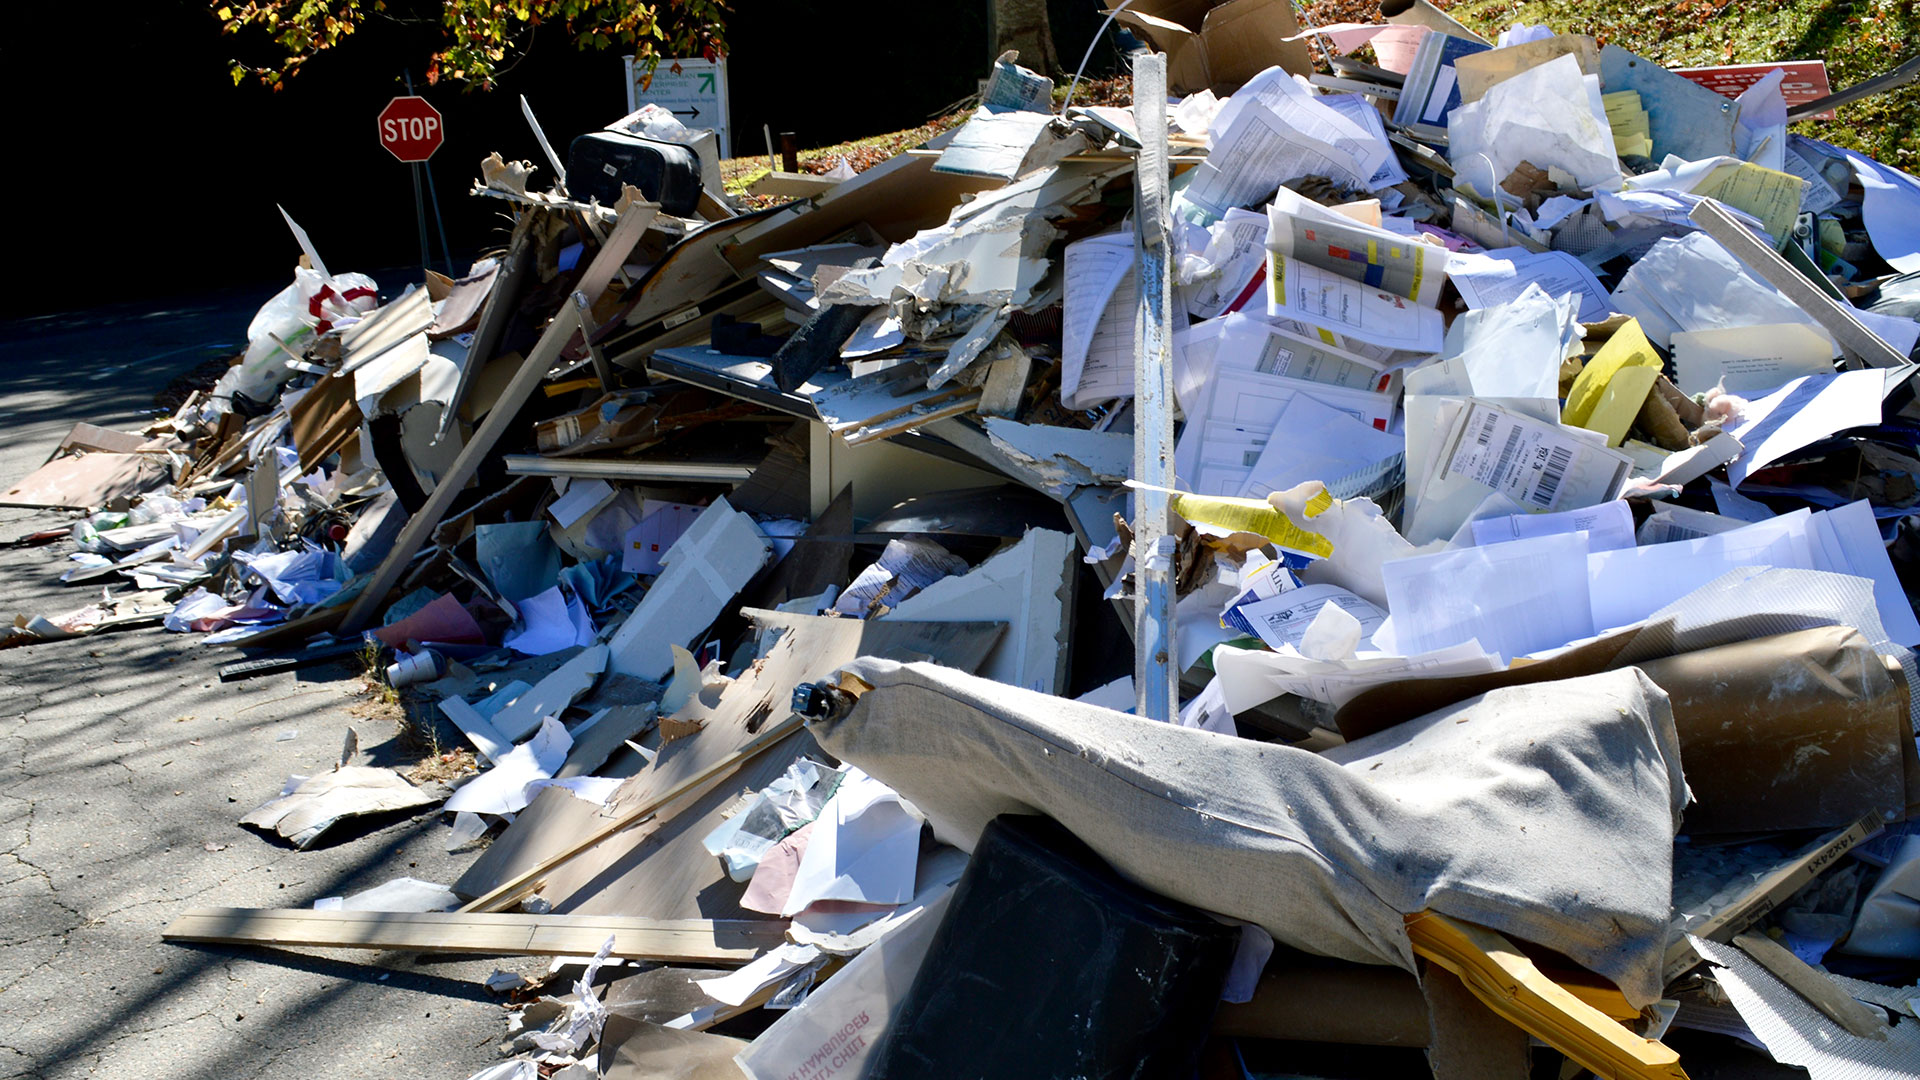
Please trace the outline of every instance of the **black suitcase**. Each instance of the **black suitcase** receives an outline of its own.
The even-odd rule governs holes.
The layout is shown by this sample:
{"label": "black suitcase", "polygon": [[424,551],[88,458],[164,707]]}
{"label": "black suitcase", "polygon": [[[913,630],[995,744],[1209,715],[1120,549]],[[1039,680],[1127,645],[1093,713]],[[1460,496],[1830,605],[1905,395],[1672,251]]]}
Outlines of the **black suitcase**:
{"label": "black suitcase", "polygon": [[618,132],[602,130],[579,135],[568,147],[567,186],[572,197],[583,202],[596,198],[601,206],[613,207],[621,197],[623,183],[637,187],[649,199],[661,204],[663,212],[682,217],[694,215],[702,189],[700,160],[692,148],[681,144],[654,140]]}
{"label": "black suitcase", "polygon": [[1044,817],[1003,815],[988,824],[948,904],[921,968],[872,1053],[869,1080],[1191,1080],[1236,948],[1241,930],[1127,882],[1066,829]]}

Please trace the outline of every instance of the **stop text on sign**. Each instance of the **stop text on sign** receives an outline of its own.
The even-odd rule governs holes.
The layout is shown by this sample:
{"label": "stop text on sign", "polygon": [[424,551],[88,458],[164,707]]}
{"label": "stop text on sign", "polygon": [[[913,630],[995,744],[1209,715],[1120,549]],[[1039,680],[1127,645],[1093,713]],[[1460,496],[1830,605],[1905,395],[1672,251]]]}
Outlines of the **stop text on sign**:
{"label": "stop text on sign", "polygon": [[439,120],[429,117],[401,117],[389,119],[383,122],[383,142],[394,143],[404,140],[422,141],[433,137],[439,130]]}

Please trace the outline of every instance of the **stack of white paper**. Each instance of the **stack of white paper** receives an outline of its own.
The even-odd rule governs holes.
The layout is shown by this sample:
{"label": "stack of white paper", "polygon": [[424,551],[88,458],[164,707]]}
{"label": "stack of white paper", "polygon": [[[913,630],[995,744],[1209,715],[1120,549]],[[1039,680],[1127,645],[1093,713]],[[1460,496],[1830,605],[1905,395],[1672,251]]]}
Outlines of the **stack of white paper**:
{"label": "stack of white paper", "polygon": [[1209,157],[1184,193],[1184,199],[1211,218],[1221,218],[1230,208],[1247,206],[1270,195],[1283,181],[1306,176],[1329,176],[1357,186],[1368,186],[1394,156],[1388,141],[1322,101],[1279,66],[1256,75],[1232,95],[1212,121]]}

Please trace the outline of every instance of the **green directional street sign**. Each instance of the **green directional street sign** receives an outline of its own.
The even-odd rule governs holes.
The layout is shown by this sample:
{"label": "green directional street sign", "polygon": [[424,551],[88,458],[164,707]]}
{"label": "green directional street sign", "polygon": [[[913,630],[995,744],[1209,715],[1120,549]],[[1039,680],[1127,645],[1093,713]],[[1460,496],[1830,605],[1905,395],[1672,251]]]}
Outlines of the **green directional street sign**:
{"label": "green directional street sign", "polygon": [[688,128],[713,130],[718,134],[721,157],[731,156],[725,61],[710,61],[703,59],[661,59],[648,80],[643,65],[637,65],[630,56],[627,61],[628,108],[630,112],[650,103],[668,109]]}

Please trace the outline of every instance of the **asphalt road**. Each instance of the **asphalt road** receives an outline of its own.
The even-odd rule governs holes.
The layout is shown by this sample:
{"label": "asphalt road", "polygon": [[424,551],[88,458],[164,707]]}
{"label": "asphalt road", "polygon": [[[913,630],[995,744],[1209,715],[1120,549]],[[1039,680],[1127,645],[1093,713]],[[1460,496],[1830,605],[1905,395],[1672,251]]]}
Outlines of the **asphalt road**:
{"label": "asphalt road", "polygon": [[[237,825],[238,818],[278,792],[288,774],[321,771],[337,758],[348,726],[359,735],[358,764],[404,764],[392,721],[354,717],[359,680],[343,665],[222,685],[216,670],[238,654],[198,644],[198,637],[145,629],[0,651],[0,1018],[0,1076],[214,1080],[414,1077],[459,1080],[495,1061],[504,1034],[502,1005],[480,983],[496,966],[530,971],[535,960],[443,959],[374,952],[245,949],[165,945],[160,930],[192,906],[302,907],[405,875],[450,883],[473,857],[444,851],[447,828],[435,813],[390,820],[305,853]],[[220,294],[191,304],[118,307],[0,324],[0,478],[10,482],[39,465],[75,421],[130,428],[153,415],[153,396],[171,377],[215,355],[230,354],[271,287]],[[0,552],[0,616],[61,612],[82,606],[99,587],[65,587],[57,580],[72,544]],[[67,523],[74,514],[0,509],[0,540]]]}

